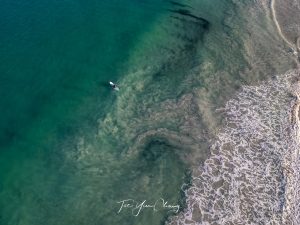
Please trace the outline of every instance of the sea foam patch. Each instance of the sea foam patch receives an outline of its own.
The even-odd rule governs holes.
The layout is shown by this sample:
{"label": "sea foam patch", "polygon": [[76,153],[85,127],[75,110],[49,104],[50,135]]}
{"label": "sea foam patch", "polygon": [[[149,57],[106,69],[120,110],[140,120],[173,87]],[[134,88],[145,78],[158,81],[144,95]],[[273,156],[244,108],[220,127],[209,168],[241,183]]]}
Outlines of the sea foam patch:
{"label": "sea foam patch", "polygon": [[299,71],[293,70],[259,86],[244,86],[238,94],[226,104],[226,124],[217,136],[211,148],[211,155],[193,176],[193,186],[186,191],[188,208],[171,222],[171,224],[299,224],[299,204],[297,204],[299,193],[299,140],[299,116],[298,112],[299,104]]}

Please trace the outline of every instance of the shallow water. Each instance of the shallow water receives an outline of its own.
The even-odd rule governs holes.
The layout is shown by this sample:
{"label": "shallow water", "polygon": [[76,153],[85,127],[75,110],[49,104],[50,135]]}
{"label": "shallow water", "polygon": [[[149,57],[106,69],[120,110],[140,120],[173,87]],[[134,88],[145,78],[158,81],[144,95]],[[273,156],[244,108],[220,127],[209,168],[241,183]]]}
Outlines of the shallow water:
{"label": "shallow water", "polygon": [[[0,188],[0,222],[6,224],[161,224],[168,219],[182,224],[190,215],[195,200],[201,203],[206,197],[213,202],[221,184],[212,185],[212,194],[199,199],[190,194],[196,184],[197,178],[204,179],[197,169],[214,152],[210,146],[225,126],[224,115],[220,110],[235,94],[243,84],[257,84],[296,66],[296,60],[287,43],[283,41],[275,25],[267,3],[242,1],[184,1],[180,2],[156,1],[132,1],[125,3],[118,1],[84,3],[80,1],[74,2],[4,2],[1,26],[4,34],[1,38],[1,72],[3,98],[0,103],[3,109],[1,117]],[[150,206],[142,209],[138,214],[130,207],[120,209],[120,201],[129,200],[133,205],[144,202]],[[182,210],[178,217],[171,217],[175,211],[163,206],[161,198]],[[120,92],[113,92],[107,85],[108,80],[118,81]],[[193,219],[195,224],[214,220],[208,216],[204,218]],[[196,195],[205,195],[202,189],[196,189]],[[159,205],[156,212],[152,206],[157,200]],[[245,218],[250,218],[251,210],[245,212]],[[225,215],[230,214],[227,210],[219,210]],[[215,222],[225,222],[225,216]],[[210,213],[217,217],[217,210]]]}
{"label": "shallow water", "polygon": [[299,71],[293,70],[259,86],[244,86],[240,92],[226,104],[225,111],[226,124],[218,134],[215,141],[211,147],[211,155],[199,169],[194,173],[193,184],[186,192],[188,199],[188,207],[186,211],[174,220],[173,224],[298,224],[300,220],[298,199],[299,189],[299,170],[298,166],[299,160],[299,126],[298,109],[299,105],[297,97],[299,85],[295,88],[294,86],[299,78]]}

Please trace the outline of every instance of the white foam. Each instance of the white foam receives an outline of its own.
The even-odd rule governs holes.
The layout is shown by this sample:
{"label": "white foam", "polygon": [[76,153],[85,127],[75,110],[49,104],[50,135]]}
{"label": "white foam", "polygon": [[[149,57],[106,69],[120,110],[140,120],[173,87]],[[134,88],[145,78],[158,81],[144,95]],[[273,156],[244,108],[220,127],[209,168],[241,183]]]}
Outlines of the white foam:
{"label": "white foam", "polygon": [[226,104],[226,124],[222,129],[211,148],[211,157],[205,161],[204,165],[194,175],[192,187],[186,191],[188,209],[172,220],[171,224],[295,224],[300,224],[299,188],[300,184],[299,162],[300,126],[298,115],[299,99],[299,87],[292,89],[295,78],[299,77],[299,71],[291,71],[259,86],[244,86],[241,92]]}

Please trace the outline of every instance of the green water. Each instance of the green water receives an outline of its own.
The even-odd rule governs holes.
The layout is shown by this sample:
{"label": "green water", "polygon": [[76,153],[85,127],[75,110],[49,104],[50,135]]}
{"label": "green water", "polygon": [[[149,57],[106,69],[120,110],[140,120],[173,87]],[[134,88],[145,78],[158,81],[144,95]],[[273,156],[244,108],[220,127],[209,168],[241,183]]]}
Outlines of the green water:
{"label": "green water", "polygon": [[[96,162],[88,162],[75,161],[81,156],[75,151],[80,147],[77,139],[83,136],[88,144],[100,141],[93,138],[97,131],[97,120],[105,115],[110,109],[116,98],[116,94],[107,85],[109,80],[117,80],[124,76],[125,66],[131,50],[159,15],[164,12],[163,6],[167,3],[160,1],[91,1],[87,3],[82,1],[56,1],[52,2],[40,1],[1,1],[1,51],[0,60],[1,82],[0,157],[0,224],[110,224],[157,223],[167,215],[163,210],[154,214],[149,210],[136,218],[128,212],[117,215],[120,200],[135,197],[141,200],[155,201],[157,196],[166,198],[176,204],[180,196],[180,189],[186,170],[184,164],[171,152],[170,147],[160,140],[152,142],[142,153],[129,160],[123,160],[119,148],[115,148],[116,144],[99,144],[90,157],[97,157]],[[168,172],[176,165],[176,172],[170,177]],[[110,135],[100,142],[110,143]],[[166,183],[165,176],[171,178]],[[142,182],[140,177],[149,180]]]}
{"label": "green water", "polygon": [[[145,200],[150,205],[162,198],[171,205],[178,205],[181,211],[185,205],[183,191],[189,186],[192,169],[207,157],[209,147],[206,136],[216,129],[219,119],[215,111],[242,82],[251,82],[245,71],[251,69],[249,55],[243,53],[248,46],[238,37],[247,35],[241,32],[246,21],[232,16],[238,14],[235,4],[216,1],[185,1],[174,3],[160,0],[94,1],[2,1],[0,12],[0,80],[0,111],[0,224],[31,224],[87,224],[163,224],[174,212],[160,206],[156,212],[149,208],[144,209],[135,217],[130,209],[120,209],[120,201],[130,199],[140,203]],[[120,86],[120,92],[113,92],[108,85],[108,80],[117,81]],[[252,77],[257,80],[264,75],[259,72]],[[280,63],[269,68],[275,70]]]}

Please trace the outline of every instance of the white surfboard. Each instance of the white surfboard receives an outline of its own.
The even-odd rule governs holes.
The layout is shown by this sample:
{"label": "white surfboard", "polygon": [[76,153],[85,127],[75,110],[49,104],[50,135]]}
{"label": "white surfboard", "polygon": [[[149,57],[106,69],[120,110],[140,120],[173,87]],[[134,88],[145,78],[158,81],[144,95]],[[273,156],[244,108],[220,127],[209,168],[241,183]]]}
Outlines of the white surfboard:
{"label": "white surfboard", "polygon": [[114,90],[119,91],[119,89],[117,85],[110,81],[109,82],[110,85]]}

